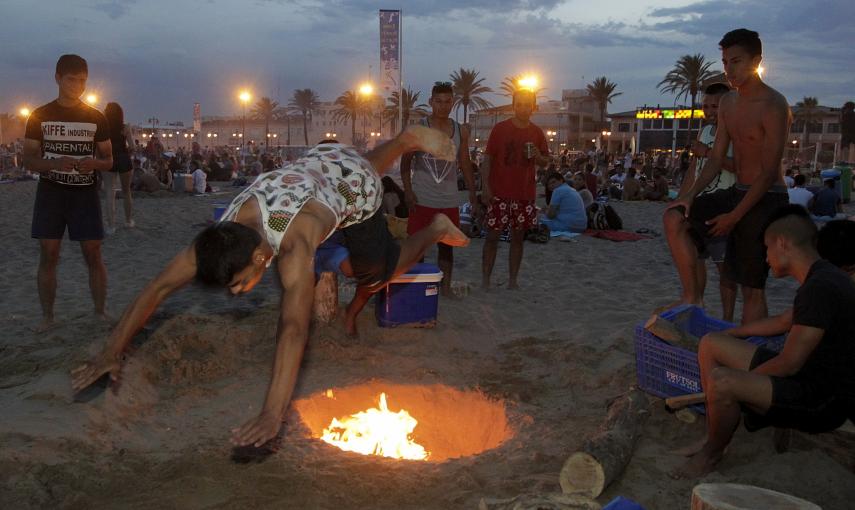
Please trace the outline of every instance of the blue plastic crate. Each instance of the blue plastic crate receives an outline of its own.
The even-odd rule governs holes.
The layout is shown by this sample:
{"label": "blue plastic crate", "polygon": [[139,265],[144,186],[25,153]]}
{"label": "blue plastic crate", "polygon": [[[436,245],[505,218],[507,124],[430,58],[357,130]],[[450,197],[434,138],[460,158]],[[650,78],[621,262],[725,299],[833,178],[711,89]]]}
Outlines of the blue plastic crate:
{"label": "blue plastic crate", "polygon": [[419,327],[431,327],[435,326],[437,316],[439,287],[443,274],[436,265],[422,263],[416,265],[406,273],[389,282],[377,295],[375,303],[375,315],[379,325],[383,327],[396,327],[400,326]]}
{"label": "blue plastic crate", "polygon": [[[667,343],[644,329],[644,323],[639,323],[635,330],[635,339],[637,374],[639,388],[651,394],[663,398],[701,392],[700,373],[696,353]],[[661,317],[674,323],[686,331],[699,338],[707,333],[732,328],[734,324],[707,316],[700,307],[689,305],[683,305],[662,313]],[[753,344],[779,352],[783,347],[785,336],[774,337],[751,337],[746,340]]]}

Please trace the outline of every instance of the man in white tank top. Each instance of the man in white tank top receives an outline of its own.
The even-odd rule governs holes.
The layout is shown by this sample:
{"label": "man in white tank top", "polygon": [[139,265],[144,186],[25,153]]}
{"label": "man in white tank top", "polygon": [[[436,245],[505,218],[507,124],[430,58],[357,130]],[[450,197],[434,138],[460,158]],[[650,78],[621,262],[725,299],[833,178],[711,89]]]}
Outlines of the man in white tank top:
{"label": "man in white tank top", "polygon": [[[718,106],[724,94],[730,91],[730,87],[723,83],[715,83],[706,87],[702,99],[702,107],[704,114],[705,124],[698,134],[698,139],[692,144],[693,162],[680,185],[679,197],[690,190],[699,176],[713,145],[717,128]],[[723,313],[722,319],[732,323],[735,306],[737,288],[735,283],[722,276],[722,267],[726,250],[727,236],[705,238],[705,249],[700,251],[696,264],[696,269],[698,292],[703,295],[707,279],[706,270],[706,260],[711,259],[716,266],[719,276],[719,287]],[[729,146],[726,157],[722,162],[722,169],[716,178],[701,194],[713,193],[720,190],[727,190],[737,182],[733,172],[734,166],[732,146]],[[672,221],[689,221],[674,211],[666,211],[666,216],[671,215]],[[675,242],[669,232],[674,232],[666,229],[669,244]]]}
{"label": "man in white tank top", "polygon": [[[443,214],[449,217],[456,226],[460,227],[459,212],[460,201],[457,185],[457,168],[462,171],[469,194],[469,200],[473,214],[477,215],[478,204],[471,161],[468,154],[469,136],[469,129],[467,125],[462,126],[449,117],[453,104],[453,91],[451,82],[435,82],[429,103],[433,111],[430,116],[422,120],[422,125],[442,131],[451,138],[458,148],[456,161],[441,160],[428,153],[418,152],[405,154],[401,161],[401,176],[409,213],[407,229],[408,234],[412,235],[430,225],[436,215]],[[437,265],[443,273],[441,288],[443,295],[449,295],[451,291],[453,260],[452,247],[444,243],[438,243]]]}
{"label": "man in white tank top", "polygon": [[[395,246],[376,240],[376,215],[365,209],[365,204],[374,202],[379,210],[380,199],[372,201],[372,183],[404,153],[421,150],[449,160],[457,157],[456,147],[445,133],[420,126],[411,126],[391,141],[378,147],[362,157],[351,150],[340,146],[318,146],[314,155],[294,162],[306,174],[294,175],[288,167],[263,174],[245,193],[241,193],[226,213],[228,220],[214,224],[200,233],[191,245],[180,252],[155,279],[150,282],[125,311],[100,354],[71,372],[73,389],[79,392],[109,372],[111,380],[117,380],[121,366],[122,353],[160,303],[173,292],[194,279],[226,287],[234,295],[248,292],[256,285],[275,257],[283,291],[273,372],[260,414],[233,431],[232,444],[260,446],[277,435],[291,398],[308,332],[315,285],[314,258],[317,247],[341,225],[369,226],[354,233],[355,243],[349,247],[353,274],[366,286],[380,278],[394,278],[418,261],[429,246],[437,242],[463,247],[470,241],[445,215],[438,215],[428,228]],[[361,258],[362,267],[357,267],[357,258]]]}

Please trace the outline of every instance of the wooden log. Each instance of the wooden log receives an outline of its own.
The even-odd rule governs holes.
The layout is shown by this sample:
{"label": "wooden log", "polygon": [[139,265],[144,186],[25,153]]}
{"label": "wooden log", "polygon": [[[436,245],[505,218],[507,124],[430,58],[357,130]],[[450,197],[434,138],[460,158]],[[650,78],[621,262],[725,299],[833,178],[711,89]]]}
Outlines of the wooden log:
{"label": "wooden log", "polygon": [[321,274],[315,288],[313,306],[313,320],[321,323],[328,324],[334,321],[338,312],[338,282],[337,275],[332,272],[325,272]]}
{"label": "wooden log", "polygon": [[672,397],[665,398],[665,404],[666,410],[673,411],[692,405],[703,403],[705,402],[705,393],[701,392]]}
{"label": "wooden log", "polygon": [[645,394],[638,389],[633,389],[609,403],[606,418],[595,433],[585,440],[580,450],[568,457],[563,466],[559,478],[562,491],[567,494],[577,494],[596,499],[609,484],[620,475],[630,459],[642,425],[648,414],[648,400]]}
{"label": "wooden log", "polygon": [[839,428],[833,431],[817,434],[810,434],[798,431],[793,431],[792,436],[791,449],[796,450],[820,449],[851,472],[855,473],[855,427],[850,420]]}
{"label": "wooden log", "polygon": [[695,486],[692,492],[691,510],[744,510],[765,509],[788,510],[821,510],[820,506],[805,500],[783,493],[763,488],[747,485],[727,483],[706,483]]}
{"label": "wooden log", "polygon": [[673,345],[678,346],[691,351],[696,352],[698,348],[699,339],[675,325],[674,323],[663,318],[657,315],[653,315],[645,324],[645,329],[665,341]]}

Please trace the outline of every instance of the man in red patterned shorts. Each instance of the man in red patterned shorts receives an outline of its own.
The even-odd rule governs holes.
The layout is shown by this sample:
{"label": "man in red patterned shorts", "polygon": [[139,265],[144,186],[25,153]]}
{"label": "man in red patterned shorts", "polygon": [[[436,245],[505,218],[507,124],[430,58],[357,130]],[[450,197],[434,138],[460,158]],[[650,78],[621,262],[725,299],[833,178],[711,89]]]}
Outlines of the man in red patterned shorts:
{"label": "man in red patterned shorts", "polygon": [[500,233],[507,227],[511,233],[511,243],[509,257],[509,290],[518,288],[518,274],[523,254],[524,235],[526,230],[535,226],[537,222],[535,202],[536,194],[535,165],[547,166],[548,162],[548,147],[542,130],[529,120],[536,107],[536,97],[534,92],[529,90],[517,90],[513,96],[514,117],[496,124],[490,134],[482,167],[484,187],[483,198],[487,206],[485,226],[488,230],[482,257],[482,284],[484,288],[490,288],[490,279],[495,261]]}

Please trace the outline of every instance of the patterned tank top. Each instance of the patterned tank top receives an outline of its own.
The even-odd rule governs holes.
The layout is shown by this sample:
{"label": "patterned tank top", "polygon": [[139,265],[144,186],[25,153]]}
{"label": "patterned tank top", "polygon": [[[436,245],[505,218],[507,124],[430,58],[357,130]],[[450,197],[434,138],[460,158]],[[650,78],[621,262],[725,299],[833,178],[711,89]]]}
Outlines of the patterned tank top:
{"label": "patterned tank top", "polygon": [[308,151],[305,156],[286,166],[260,175],[252,184],[235,197],[220,221],[233,221],[242,205],[252,197],[256,198],[261,212],[265,235],[274,253],[278,254],[280,245],[290,223],[308,201],[313,199],[329,208],[336,216],[338,228],[342,228],[368,220],[382,205],[382,186],[380,178],[369,162],[352,148],[338,144],[322,144]]}

